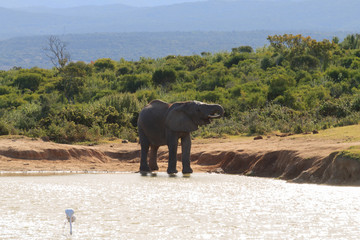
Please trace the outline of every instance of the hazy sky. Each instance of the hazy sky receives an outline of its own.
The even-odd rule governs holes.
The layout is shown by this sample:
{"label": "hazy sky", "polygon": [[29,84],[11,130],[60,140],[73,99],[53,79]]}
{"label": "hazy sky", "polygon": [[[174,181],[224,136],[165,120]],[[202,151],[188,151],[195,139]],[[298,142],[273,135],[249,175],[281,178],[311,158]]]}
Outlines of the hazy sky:
{"label": "hazy sky", "polygon": [[150,6],[169,5],[179,3],[188,2],[192,2],[205,1],[207,0],[0,0],[0,7],[13,8],[19,8],[33,6],[55,7],[56,8],[61,7],[61,8],[81,6],[88,5],[96,5],[115,4],[119,3],[120,4],[124,4],[132,6]]}

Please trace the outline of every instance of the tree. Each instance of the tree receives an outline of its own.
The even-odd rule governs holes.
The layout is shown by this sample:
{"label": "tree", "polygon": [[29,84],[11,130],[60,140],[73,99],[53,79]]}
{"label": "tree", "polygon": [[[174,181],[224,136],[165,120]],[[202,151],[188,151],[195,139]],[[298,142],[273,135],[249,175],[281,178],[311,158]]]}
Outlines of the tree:
{"label": "tree", "polygon": [[85,78],[87,74],[87,70],[86,66],[87,65],[82,62],[79,62],[75,63],[71,63],[65,67],[64,68],[61,73],[62,78],[57,87],[59,91],[62,91],[69,102],[75,103],[74,98],[74,96],[80,93],[81,92],[85,82]]}
{"label": "tree", "polygon": [[340,45],[345,49],[359,49],[360,47],[360,34],[349,34]]}
{"label": "tree", "polygon": [[44,48],[45,54],[51,61],[55,68],[60,71],[70,62],[70,55],[66,47],[66,43],[62,41],[59,37],[55,36],[50,36],[48,39],[48,46]]}
{"label": "tree", "polygon": [[[289,60],[291,60],[295,57],[310,55],[318,59],[323,68],[326,69],[330,59],[331,55],[331,51],[336,48],[336,44],[325,39],[322,41],[317,41],[308,36],[309,37],[304,37],[301,35],[283,34],[285,35],[280,35],[268,36],[267,40],[268,39],[275,52],[279,54]],[[309,62],[304,65],[312,66],[315,63],[314,60],[307,57],[301,59]]]}

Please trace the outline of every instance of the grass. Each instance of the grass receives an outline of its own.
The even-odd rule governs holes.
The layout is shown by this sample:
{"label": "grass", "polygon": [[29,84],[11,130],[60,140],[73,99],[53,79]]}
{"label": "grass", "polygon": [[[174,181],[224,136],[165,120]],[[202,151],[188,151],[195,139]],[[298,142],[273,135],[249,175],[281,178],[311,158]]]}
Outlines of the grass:
{"label": "grass", "polygon": [[[304,138],[320,140],[322,139],[327,140],[333,140],[339,142],[339,143],[344,142],[352,143],[353,142],[360,142],[360,125],[351,125],[349,126],[339,127],[327,129],[325,130],[319,131],[319,134],[313,134],[305,135],[299,134],[291,137],[298,138],[304,137]],[[360,146],[358,145],[357,145],[341,151],[337,154],[337,157],[344,157],[356,160],[360,162]]]}
{"label": "grass", "polygon": [[309,134],[303,135],[305,134],[299,134],[291,136],[293,138],[297,138],[302,137],[312,139],[336,140],[340,142],[356,142],[360,141],[360,125],[351,125],[349,126],[339,127],[322,130],[317,134]]}
{"label": "grass", "polygon": [[353,146],[348,149],[344,150],[340,152],[339,152],[337,156],[344,157],[348,158],[353,159],[360,162],[360,146]]}

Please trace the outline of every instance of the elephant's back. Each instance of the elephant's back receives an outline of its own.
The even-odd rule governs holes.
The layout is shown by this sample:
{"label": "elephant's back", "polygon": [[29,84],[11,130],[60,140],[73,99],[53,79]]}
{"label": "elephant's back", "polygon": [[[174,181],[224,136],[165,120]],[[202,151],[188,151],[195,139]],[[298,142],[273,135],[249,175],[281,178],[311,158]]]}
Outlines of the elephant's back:
{"label": "elephant's back", "polygon": [[[169,104],[160,100],[152,100],[148,105],[144,107],[140,113],[139,117],[147,118],[151,116],[151,118],[158,117],[156,118],[161,117],[165,114],[169,107]],[[156,116],[153,116],[154,115]]]}
{"label": "elephant's back", "polygon": [[171,105],[163,101],[159,100],[153,100],[144,108],[152,108],[165,109],[169,108],[169,105]]}

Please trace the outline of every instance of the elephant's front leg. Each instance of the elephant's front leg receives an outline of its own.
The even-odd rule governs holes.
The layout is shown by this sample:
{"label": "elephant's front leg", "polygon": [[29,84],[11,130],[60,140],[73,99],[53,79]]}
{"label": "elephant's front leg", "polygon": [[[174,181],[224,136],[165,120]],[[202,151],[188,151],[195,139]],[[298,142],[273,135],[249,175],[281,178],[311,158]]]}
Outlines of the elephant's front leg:
{"label": "elephant's front leg", "polygon": [[183,174],[192,173],[193,171],[190,166],[190,157],[191,143],[191,139],[190,134],[187,134],[185,137],[181,138],[182,154],[182,163],[183,167],[182,172]]}
{"label": "elephant's front leg", "polygon": [[157,146],[151,145],[150,149],[149,160],[149,166],[151,171],[155,171],[159,169],[158,165],[157,164],[157,153],[159,146]]}
{"label": "elephant's front leg", "polygon": [[173,174],[179,172],[176,170],[177,158],[176,160],[177,153],[178,141],[178,137],[177,135],[173,133],[169,133],[168,135],[167,133],[167,141],[169,152],[169,157],[167,173],[169,174]]}
{"label": "elephant's front leg", "polygon": [[150,170],[149,166],[147,162],[147,157],[149,149],[150,144],[147,138],[144,133],[140,130],[139,133],[141,149],[141,153],[140,168],[140,173],[145,173],[150,172]]}

